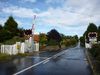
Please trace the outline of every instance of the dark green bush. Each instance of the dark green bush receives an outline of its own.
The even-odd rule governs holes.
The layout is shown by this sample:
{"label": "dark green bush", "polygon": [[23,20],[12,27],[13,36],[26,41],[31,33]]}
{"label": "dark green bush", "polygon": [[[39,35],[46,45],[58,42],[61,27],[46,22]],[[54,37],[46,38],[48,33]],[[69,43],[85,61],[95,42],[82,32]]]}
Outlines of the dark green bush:
{"label": "dark green bush", "polygon": [[54,40],[50,39],[48,42],[49,47],[50,46],[55,46],[59,44]]}
{"label": "dark green bush", "polygon": [[100,55],[100,44],[94,44],[90,50],[89,50],[93,57],[94,57],[98,58]]}
{"label": "dark green bush", "polygon": [[11,45],[16,43],[17,42],[24,42],[25,39],[22,37],[23,38],[19,37],[16,36],[11,39],[4,42],[2,43]]}

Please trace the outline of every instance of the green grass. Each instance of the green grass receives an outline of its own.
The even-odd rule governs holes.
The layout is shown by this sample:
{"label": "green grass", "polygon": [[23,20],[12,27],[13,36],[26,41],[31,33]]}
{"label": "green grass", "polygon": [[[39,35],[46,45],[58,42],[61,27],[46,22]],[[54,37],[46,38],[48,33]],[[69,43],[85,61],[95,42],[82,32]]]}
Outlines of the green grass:
{"label": "green grass", "polygon": [[23,57],[28,56],[28,53],[23,53],[25,54],[21,53],[19,53],[15,56]]}
{"label": "green grass", "polygon": [[20,57],[21,59],[21,57],[30,56],[34,55],[34,53],[27,53],[21,54],[23,53],[18,53],[17,55],[13,55],[3,54],[0,53],[0,62],[7,62]]}
{"label": "green grass", "polygon": [[0,54],[0,62],[2,62],[6,61],[11,60],[11,56],[6,54]]}

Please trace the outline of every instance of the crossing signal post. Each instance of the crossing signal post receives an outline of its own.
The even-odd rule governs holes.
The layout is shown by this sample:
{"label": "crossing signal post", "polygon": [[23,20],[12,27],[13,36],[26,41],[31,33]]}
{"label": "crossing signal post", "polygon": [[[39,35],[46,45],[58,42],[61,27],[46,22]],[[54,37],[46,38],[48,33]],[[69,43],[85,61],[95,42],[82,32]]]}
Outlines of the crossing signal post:
{"label": "crossing signal post", "polygon": [[91,48],[93,44],[97,44],[97,32],[89,32],[88,34],[88,38],[85,37],[85,47],[87,48]]}

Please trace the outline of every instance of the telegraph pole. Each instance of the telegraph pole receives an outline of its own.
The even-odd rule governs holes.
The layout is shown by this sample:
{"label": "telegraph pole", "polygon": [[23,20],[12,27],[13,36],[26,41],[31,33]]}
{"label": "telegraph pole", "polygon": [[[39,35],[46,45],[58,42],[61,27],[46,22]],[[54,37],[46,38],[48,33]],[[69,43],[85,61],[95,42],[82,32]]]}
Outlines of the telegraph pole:
{"label": "telegraph pole", "polygon": [[31,38],[32,46],[32,50],[36,49],[33,47],[35,47],[34,44],[34,35],[35,27],[35,23],[36,15],[34,15],[32,28],[32,34]]}
{"label": "telegraph pole", "polygon": [[35,14],[33,20],[32,31],[32,36],[34,37],[35,25],[36,16]]}

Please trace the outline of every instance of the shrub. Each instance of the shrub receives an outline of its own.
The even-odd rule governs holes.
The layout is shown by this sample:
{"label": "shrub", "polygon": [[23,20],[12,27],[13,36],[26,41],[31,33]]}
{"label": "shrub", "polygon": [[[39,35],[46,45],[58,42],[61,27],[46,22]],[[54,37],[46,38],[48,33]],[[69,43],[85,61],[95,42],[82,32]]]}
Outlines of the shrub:
{"label": "shrub", "polygon": [[50,39],[48,42],[49,47],[50,46],[55,46],[59,44],[54,40]]}
{"label": "shrub", "polygon": [[94,44],[90,50],[89,50],[93,57],[94,57],[98,58],[100,55],[100,44]]}
{"label": "shrub", "polygon": [[17,42],[24,42],[25,39],[20,37],[17,37],[17,36],[13,38],[4,42],[4,44],[10,44],[8,45],[15,44]]}

